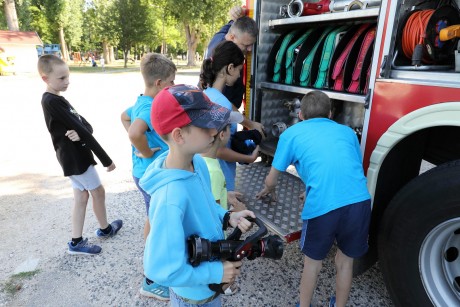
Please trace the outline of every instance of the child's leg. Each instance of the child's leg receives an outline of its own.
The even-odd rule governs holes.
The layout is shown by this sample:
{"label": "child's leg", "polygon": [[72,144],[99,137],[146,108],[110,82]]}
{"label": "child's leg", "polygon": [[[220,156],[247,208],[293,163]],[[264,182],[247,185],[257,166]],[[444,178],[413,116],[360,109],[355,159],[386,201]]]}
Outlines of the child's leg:
{"label": "child's leg", "polygon": [[353,270],[353,258],[346,256],[339,248],[335,257],[336,273],[336,307],[344,307],[348,299],[350,290],[351,289]]}
{"label": "child's leg", "polygon": [[102,184],[98,187],[90,191],[93,201],[93,210],[96,217],[100,225],[100,228],[103,229],[107,228],[108,226],[106,210],[105,199],[105,190]]}
{"label": "child's leg", "polygon": [[73,190],[74,194],[74,204],[72,212],[72,238],[78,238],[82,237],[83,228],[84,224],[85,217],[87,204],[89,197],[88,191],[84,190],[82,191],[78,189],[74,188]]}
{"label": "child's leg", "polygon": [[310,306],[314,291],[316,287],[317,279],[320,271],[322,267],[322,260],[316,260],[312,259],[307,256],[304,256],[304,265],[301,279],[300,290],[300,307],[306,307]]}

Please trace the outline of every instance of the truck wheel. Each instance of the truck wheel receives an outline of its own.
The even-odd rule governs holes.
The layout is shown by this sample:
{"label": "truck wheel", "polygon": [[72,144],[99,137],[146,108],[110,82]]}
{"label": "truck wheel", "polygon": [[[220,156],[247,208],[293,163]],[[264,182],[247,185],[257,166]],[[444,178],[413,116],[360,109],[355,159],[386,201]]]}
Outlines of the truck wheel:
{"label": "truck wheel", "polygon": [[460,306],[460,159],[437,167],[417,177],[400,190],[391,202],[385,212],[379,233],[378,248],[380,265],[387,288],[396,306]]}

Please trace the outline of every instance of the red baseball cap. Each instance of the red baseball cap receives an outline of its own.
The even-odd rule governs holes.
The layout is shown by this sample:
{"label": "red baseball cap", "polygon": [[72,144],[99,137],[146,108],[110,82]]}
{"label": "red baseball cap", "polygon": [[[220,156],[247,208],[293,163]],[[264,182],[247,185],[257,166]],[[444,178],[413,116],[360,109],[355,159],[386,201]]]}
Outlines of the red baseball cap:
{"label": "red baseball cap", "polygon": [[231,123],[239,123],[243,120],[243,116],[238,112],[232,112],[228,109],[210,101],[208,97],[198,87],[187,85],[176,85],[162,89],[156,96],[153,101],[150,115],[152,124],[155,131],[160,135],[165,135],[171,132],[175,128],[180,128],[190,124],[202,128],[222,130],[227,125]]}

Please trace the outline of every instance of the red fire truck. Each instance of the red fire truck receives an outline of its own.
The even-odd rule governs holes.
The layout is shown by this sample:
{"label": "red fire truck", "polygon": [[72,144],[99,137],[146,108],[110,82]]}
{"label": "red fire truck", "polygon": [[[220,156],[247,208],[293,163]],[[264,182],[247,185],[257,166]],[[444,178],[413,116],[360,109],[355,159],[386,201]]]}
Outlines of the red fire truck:
{"label": "red fire truck", "polygon": [[360,141],[373,209],[369,241],[370,252],[356,263],[356,273],[360,273],[378,261],[388,290],[396,306],[460,306],[460,64],[458,39],[460,22],[459,1],[385,0],[350,1],[346,0],[248,0],[246,5],[259,27],[259,34],[252,54],[247,57],[247,87],[245,111],[251,118],[264,124],[268,136],[261,146],[263,162],[239,167],[237,171],[237,189],[245,193],[245,201],[263,220],[268,227],[288,242],[298,239],[301,226],[299,195],[305,188],[298,178],[289,174],[284,175],[278,184],[278,202],[271,204],[253,198],[260,189],[275,151],[279,134],[297,121],[299,101],[304,94],[314,90],[321,90],[333,99],[335,107],[334,120],[354,128]]}

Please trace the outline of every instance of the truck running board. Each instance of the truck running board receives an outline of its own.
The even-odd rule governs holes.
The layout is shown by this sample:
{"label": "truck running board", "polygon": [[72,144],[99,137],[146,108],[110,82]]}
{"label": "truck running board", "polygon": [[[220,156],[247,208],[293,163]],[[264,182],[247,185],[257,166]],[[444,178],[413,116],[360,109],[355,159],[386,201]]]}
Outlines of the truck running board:
{"label": "truck running board", "polygon": [[269,199],[258,200],[254,197],[263,187],[264,180],[270,169],[271,168],[262,162],[245,165],[238,165],[236,173],[236,185],[235,190],[244,194],[242,201],[245,203],[249,210],[253,210],[257,217],[261,219],[268,229],[281,237],[288,243],[299,239],[302,226],[302,222],[300,215],[302,208],[302,204],[299,199],[299,194],[305,191],[305,187],[302,181],[298,177],[282,171],[278,180],[278,184],[276,189],[278,201],[269,203]]}

